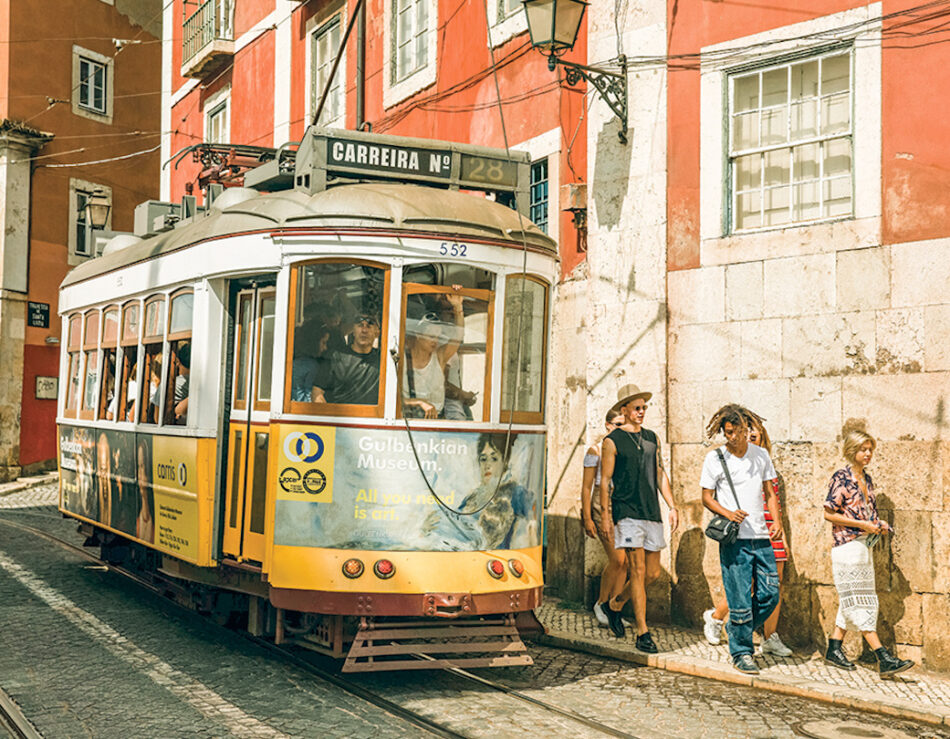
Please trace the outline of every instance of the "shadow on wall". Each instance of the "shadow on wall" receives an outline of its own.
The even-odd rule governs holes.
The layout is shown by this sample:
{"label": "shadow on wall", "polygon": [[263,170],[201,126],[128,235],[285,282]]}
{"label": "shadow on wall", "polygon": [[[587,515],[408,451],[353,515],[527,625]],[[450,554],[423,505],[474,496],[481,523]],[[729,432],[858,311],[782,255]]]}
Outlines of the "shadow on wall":
{"label": "shadow on wall", "polygon": [[[888,536],[882,538],[874,548],[875,581],[879,600],[880,614],[878,622],[878,635],[884,645],[893,650],[898,640],[894,627],[905,617],[907,599],[912,593],[909,581],[895,562],[892,543],[894,537]],[[894,503],[887,495],[879,493],[876,498],[880,517],[894,527]],[[874,659],[865,641],[863,658]]]}
{"label": "shadow on wall", "polygon": [[598,133],[597,142],[595,149],[596,154],[593,178],[593,182],[602,184],[591,189],[597,222],[600,228],[609,229],[619,227],[629,179],[632,144],[632,131],[628,131],[629,143],[621,144],[618,137],[619,123],[614,117],[605,122]]}

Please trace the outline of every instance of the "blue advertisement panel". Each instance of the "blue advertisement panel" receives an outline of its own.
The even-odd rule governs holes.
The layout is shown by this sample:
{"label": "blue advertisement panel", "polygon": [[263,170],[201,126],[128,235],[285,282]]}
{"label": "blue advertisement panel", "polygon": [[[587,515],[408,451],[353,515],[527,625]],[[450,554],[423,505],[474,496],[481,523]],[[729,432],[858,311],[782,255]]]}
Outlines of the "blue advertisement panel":
{"label": "blue advertisement panel", "polygon": [[543,434],[470,433],[412,431],[415,454],[406,429],[367,429],[312,426],[284,426],[280,432],[275,539],[277,545],[404,551],[466,551],[527,548],[540,545],[545,445]]}

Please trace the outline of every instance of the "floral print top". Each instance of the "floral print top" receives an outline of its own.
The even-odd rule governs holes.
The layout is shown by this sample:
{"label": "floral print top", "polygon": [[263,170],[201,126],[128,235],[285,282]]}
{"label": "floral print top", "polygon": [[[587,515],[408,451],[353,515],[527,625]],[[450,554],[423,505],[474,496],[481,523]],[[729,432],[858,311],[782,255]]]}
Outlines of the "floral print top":
{"label": "floral print top", "polygon": [[[868,493],[867,503],[849,466],[834,472],[824,506],[829,511],[857,521],[879,521],[873,482],[870,475],[864,470],[864,476]],[[867,533],[859,528],[832,524],[833,546],[841,546]],[[882,522],[889,531],[890,527],[886,522]]]}

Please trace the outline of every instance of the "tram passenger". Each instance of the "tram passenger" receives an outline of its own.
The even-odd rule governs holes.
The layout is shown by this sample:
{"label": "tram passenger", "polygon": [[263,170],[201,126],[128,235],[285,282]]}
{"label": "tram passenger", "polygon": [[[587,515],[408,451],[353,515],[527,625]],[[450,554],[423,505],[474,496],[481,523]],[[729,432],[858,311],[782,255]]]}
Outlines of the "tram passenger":
{"label": "tram passenger", "polygon": [[294,346],[291,376],[292,400],[300,402],[310,402],[314,400],[315,390],[325,383],[325,377],[328,371],[327,362],[327,354],[331,331],[327,325],[316,319],[308,319],[294,332]]}
{"label": "tram passenger", "polygon": [[443,415],[446,397],[446,369],[449,362],[455,355],[462,341],[462,330],[464,326],[463,297],[459,292],[462,286],[457,284],[452,286],[454,292],[445,298],[451,309],[454,325],[446,341],[442,342],[444,324],[437,313],[430,312],[415,321],[415,327],[407,333],[406,364],[402,382],[402,396],[403,416],[410,417],[438,418]]}
{"label": "tram passenger", "polygon": [[380,312],[377,308],[358,312],[348,345],[342,350],[331,350],[328,354],[328,372],[321,385],[314,385],[312,389],[312,401],[319,403],[375,405],[379,402],[380,352],[378,345],[380,333]]}
{"label": "tram passenger", "polygon": [[160,352],[153,355],[146,354],[145,379],[147,383],[143,396],[143,403],[147,403],[143,422],[154,424],[158,422],[161,393],[162,357]]}
{"label": "tram passenger", "polygon": [[172,389],[172,401],[166,409],[166,424],[183,425],[187,423],[188,404],[190,381],[190,341],[181,341],[171,354],[171,373],[170,381]]}

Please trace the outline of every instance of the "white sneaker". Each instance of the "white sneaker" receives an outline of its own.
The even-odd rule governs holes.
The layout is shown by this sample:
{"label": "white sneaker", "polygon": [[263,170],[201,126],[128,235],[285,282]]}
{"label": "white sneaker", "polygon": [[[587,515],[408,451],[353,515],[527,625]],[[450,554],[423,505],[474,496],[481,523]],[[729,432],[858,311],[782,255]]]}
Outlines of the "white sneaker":
{"label": "white sneaker", "polygon": [[787,657],[792,656],[793,652],[782,642],[777,632],[773,632],[770,636],[762,641],[761,646],[761,650],[762,654],[771,654],[778,657]]}
{"label": "white sneaker", "polygon": [[721,640],[721,632],[723,625],[723,621],[713,618],[714,609],[709,609],[703,612],[704,629],[703,627],[705,637],[708,642],[713,645],[719,645]]}
{"label": "white sneaker", "polygon": [[595,602],[593,609],[593,613],[596,620],[601,627],[607,627],[608,625],[607,617],[603,609],[603,604],[599,602]]}

